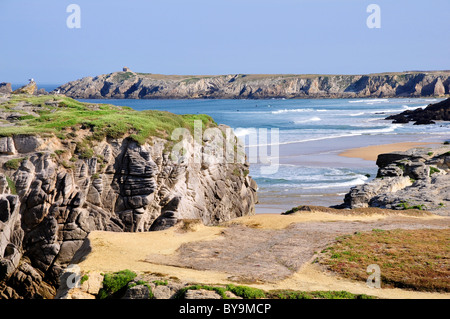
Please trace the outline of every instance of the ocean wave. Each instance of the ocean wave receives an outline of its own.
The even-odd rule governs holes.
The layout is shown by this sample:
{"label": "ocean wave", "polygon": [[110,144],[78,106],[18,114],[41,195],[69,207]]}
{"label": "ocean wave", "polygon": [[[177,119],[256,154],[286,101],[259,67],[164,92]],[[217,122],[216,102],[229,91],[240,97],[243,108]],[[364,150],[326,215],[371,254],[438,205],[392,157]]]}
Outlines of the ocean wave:
{"label": "ocean wave", "polygon": [[290,113],[294,113],[305,112],[314,111],[313,109],[309,108],[302,108],[298,109],[284,109],[270,112],[273,114],[279,114]]}
{"label": "ocean wave", "polygon": [[353,117],[356,116],[360,116],[365,114],[365,112],[361,112],[357,113],[350,114],[348,115]]}
{"label": "ocean wave", "polygon": [[387,102],[390,100],[386,99],[362,99],[364,100],[348,101],[348,103],[376,103]]}
{"label": "ocean wave", "polygon": [[368,177],[362,176],[349,181],[339,183],[321,184],[316,185],[312,186],[302,187],[304,189],[322,189],[333,188],[346,187],[360,185],[364,184]]}
{"label": "ocean wave", "polygon": [[299,120],[293,122],[296,124],[300,124],[304,123],[313,122],[321,121],[321,118],[317,117],[313,117],[308,119],[303,120]]}
{"label": "ocean wave", "polygon": [[402,124],[393,124],[386,128],[374,129],[360,130],[353,132],[333,135],[323,136],[315,138],[306,139],[300,140],[288,141],[276,143],[263,144],[257,145],[245,145],[245,147],[271,146],[280,145],[285,145],[301,143],[317,141],[323,140],[340,138],[345,137],[349,137],[358,136],[366,134],[372,134],[389,133],[394,131],[398,126],[402,126]]}

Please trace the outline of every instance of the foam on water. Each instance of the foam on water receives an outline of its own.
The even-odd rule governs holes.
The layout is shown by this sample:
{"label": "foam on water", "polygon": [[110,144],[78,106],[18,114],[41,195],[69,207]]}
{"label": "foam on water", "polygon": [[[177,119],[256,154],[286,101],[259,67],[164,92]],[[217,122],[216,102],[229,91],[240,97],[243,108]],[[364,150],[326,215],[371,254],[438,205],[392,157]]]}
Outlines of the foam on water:
{"label": "foam on water", "polygon": [[[433,125],[393,124],[383,119],[389,115],[426,106],[442,99],[402,98],[398,99],[324,99],[310,100],[306,99],[236,100],[107,100],[112,104],[131,107],[137,110],[153,109],[172,112],[178,114],[194,114],[205,113],[209,115],[218,123],[227,125],[234,129],[237,136],[248,144],[255,143],[255,139],[248,138],[249,134],[256,132],[261,128],[267,129],[270,136],[270,129],[279,129],[279,140],[274,144],[269,138],[258,144],[247,145],[248,147],[281,145],[285,149],[301,149],[301,154],[328,154],[333,145],[343,145],[341,141],[346,140],[345,149],[354,147],[351,141],[355,139],[361,140],[365,136],[374,140],[384,140],[394,144],[398,135],[407,136],[435,136],[439,138],[450,133],[450,122]],[[270,194],[277,194],[281,196],[296,196],[300,194],[317,195],[333,192],[340,194],[347,192],[350,187],[361,184],[367,181],[366,173],[376,174],[376,167],[373,162],[373,171],[359,169],[352,164],[347,167],[336,168],[311,166],[299,164],[289,166],[281,165],[276,173],[271,175],[261,175],[260,170],[261,164],[250,163],[250,174],[258,184],[261,201]],[[104,100],[81,100],[87,102],[104,103]],[[321,155],[317,157],[326,159],[327,155]]]}

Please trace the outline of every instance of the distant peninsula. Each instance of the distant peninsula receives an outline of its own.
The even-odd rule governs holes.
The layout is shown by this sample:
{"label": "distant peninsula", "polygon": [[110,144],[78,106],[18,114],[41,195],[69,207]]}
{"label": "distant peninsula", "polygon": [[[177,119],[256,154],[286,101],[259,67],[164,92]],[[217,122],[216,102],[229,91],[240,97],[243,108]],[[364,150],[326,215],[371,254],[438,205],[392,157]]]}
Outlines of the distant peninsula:
{"label": "distant peninsula", "polygon": [[211,75],[166,75],[134,72],[125,66],[122,71],[91,77],[86,77],[64,84],[57,89],[58,92],[72,98],[83,99],[198,99],[206,98],[219,99],[314,98],[374,98],[446,96],[450,94],[450,71],[418,71],[382,73],[363,75],[320,75],[308,74],[304,75],[284,74],[275,75],[253,74]]}

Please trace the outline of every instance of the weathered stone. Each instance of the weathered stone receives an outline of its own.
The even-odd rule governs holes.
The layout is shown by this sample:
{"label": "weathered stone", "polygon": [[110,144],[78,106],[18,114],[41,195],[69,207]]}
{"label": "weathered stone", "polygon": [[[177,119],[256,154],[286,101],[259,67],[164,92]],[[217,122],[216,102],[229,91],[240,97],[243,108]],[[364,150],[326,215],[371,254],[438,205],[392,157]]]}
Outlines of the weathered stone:
{"label": "weathered stone", "polygon": [[150,231],[159,231],[167,229],[174,226],[178,221],[177,215],[175,212],[171,211],[167,211],[156,219],[151,226]]}
{"label": "weathered stone", "polygon": [[9,137],[1,137],[0,140],[0,154],[11,155],[17,154],[16,153],[16,149],[14,145],[14,141],[13,138]]}
{"label": "weathered stone", "polygon": [[197,290],[187,290],[185,294],[185,299],[221,299],[221,297],[217,292],[212,290],[199,289]]}
{"label": "weathered stone", "polygon": [[[24,251],[21,264],[25,257],[32,270],[38,274],[36,278],[19,270],[16,263],[10,263],[0,254],[0,259],[11,278],[5,286],[0,285],[0,292],[9,287],[20,296],[36,296],[51,293],[51,286],[58,282],[62,270],[69,264],[81,261],[85,257],[88,233],[95,230],[114,231],[147,231],[172,227],[181,219],[197,219],[208,225],[214,224],[236,217],[253,214],[256,201],[256,183],[247,176],[234,176],[235,167],[243,171],[248,167],[243,164],[212,164],[207,167],[187,162],[181,164],[174,162],[164,152],[166,140],[155,139],[151,144],[139,145],[135,142],[127,139],[105,140],[93,147],[95,154],[104,154],[104,158],[77,159],[71,169],[58,164],[61,159],[74,157],[75,145],[58,158],[49,155],[62,148],[60,140],[54,141],[39,137],[22,135],[13,137],[13,141],[18,153],[26,153],[20,167],[11,178],[15,182],[18,196],[6,195],[0,202],[5,208],[0,218],[7,222],[0,231],[0,251],[5,251],[7,246],[11,244],[19,251]],[[0,174],[1,190],[6,191],[7,178]],[[219,192],[222,200],[215,195]]]}
{"label": "weathered stone", "polygon": [[450,215],[449,207],[450,189],[450,173],[446,155],[450,148],[442,147],[431,151],[427,149],[414,149],[404,152],[397,152],[379,155],[377,161],[379,167],[377,178],[363,185],[354,186],[345,196],[343,207],[355,208],[368,206],[392,209],[401,209],[416,208],[429,210],[442,215]]}
{"label": "weathered stone", "polygon": [[150,294],[149,292],[149,288],[145,285],[135,285],[135,286],[127,288],[125,295],[121,298],[124,299],[149,299]]}
{"label": "weathered stone", "polygon": [[42,145],[43,141],[40,137],[36,136],[28,135],[15,135],[13,138],[15,147],[18,153],[28,153],[32,152],[36,150]]}
{"label": "weathered stone", "polygon": [[12,93],[12,90],[11,83],[2,82],[1,84],[0,82],[0,93],[4,94],[8,94]]}
{"label": "weathered stone", "polygon": [[35,82],[33,81],[29,81],[31,82],[24,86],[23,86],[12,92],[14,94],[35,94],[37,91],[37,86]]}

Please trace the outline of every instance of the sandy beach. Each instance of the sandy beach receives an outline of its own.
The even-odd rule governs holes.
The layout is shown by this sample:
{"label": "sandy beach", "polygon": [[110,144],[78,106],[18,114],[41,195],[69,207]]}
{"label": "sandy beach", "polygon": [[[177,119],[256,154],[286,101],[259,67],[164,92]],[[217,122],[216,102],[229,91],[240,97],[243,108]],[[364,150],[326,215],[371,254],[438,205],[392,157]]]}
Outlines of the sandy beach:
{"label": "sandy beach", "polygon": [[402,143],[397,143],[377,145],[370,146],[357,148],[349,149],[343,152],[339,153],[340,156],[352,158],[358,158],[363,159],[369,161],[376,161],[379,154],[387,153],[397,151],[406,151],[412,148],[419,147],[429,147],[433,145],[438,145],[441,143],[425,142],[427,143],[419,142],[404,142]]}

